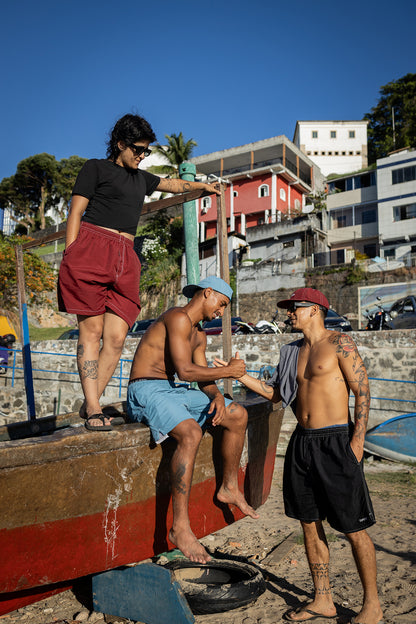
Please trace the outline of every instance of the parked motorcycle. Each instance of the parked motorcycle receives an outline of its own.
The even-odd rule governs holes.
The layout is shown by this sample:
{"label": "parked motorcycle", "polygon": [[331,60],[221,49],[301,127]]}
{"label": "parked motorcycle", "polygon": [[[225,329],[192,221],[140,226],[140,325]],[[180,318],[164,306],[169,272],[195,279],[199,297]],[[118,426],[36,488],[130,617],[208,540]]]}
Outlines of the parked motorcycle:
{"label": "parked motorcycle", "polygon": [[6,334],[0,337],[0,375],[6,374],[8,367],[8,363],[9,357],[11,353],[9,350],[13,345],[16,340],[14,334]]}
{"label": "parked motorcycle", "polygon": [[238,330],[234,333],[239,334],[278,334],[283,333],[286,329],[285,323],[277,320],[278,310],[270,322],[269,321],[262,319],[255,325],[241,321],[236,321],[236,325],[238,325]]}
{"label": "parked motorcycle", "polygon": [[367,308],[364,315],[367,319],[367,324],[364,330],[371,331],[389,330],[392,328],[390,324],[392,319],[388,311],[382,306],[380,297],[377,297],[377,308],[379,308],[371,313]]}

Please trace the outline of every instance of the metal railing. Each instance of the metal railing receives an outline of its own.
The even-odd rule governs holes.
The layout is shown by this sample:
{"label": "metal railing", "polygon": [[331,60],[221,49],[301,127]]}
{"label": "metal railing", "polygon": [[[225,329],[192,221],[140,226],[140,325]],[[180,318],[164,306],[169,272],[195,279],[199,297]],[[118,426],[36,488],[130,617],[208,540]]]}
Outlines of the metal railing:
{"label": "metal railing", "polygon": [[[119,398],[121,398],[123,389],[127,383],[130,375],[124,375],[126,368],[126,364],[131,363],[133,360],[129,358],[120,358],[119,362],[118,373],[112,376],[112,380],[117,380]],[[11,387],[14,387],[16,380],[16,372],[23,371],[23,365],[19,366],[17,360],[17,354],[22,353],[22,349],[8,349],[13,353],[12,364],[3,367],[11,371]],[[78,371],[70,370],[42,368],[37,368],[33,367],[33,373],[37,372],[42,373],[75,375],[78,376]],[[371,400],[396,401],[394,402],[416,404],[416,400],[410,399],[382,397],[376,396],[371,396]],[[410,384],[416,384],[416,381],[385,378],[368,377],[369,381],[375,381]],[[35,351],[31,351],[32,355],[48,355],[57,357],[76,358],[76,354],[70,354],[51,352]],[[259,375],[262,371],[259,369],[247,369],[247,372],[254,375]],[[233,380],[233,387],[237,388],[242,386],[239,381]],[[66,383],[68,380],[61,379],[59,383]]]}

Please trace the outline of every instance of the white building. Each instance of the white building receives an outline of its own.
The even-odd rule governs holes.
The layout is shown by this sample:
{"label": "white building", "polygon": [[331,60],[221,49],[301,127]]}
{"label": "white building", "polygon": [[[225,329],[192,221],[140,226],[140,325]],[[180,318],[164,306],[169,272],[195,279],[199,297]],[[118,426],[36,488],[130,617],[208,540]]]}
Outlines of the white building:
{"label": "white building", "polygon": [[377,160],[377,190],[380,245],[380,255],[385,258],[389,258],[401,261],[406,261],[406,257],[416,253],[416,150],[404,149],[385,158]]}
{"label": "white building", "polygon": [[367,167],[367,127],[368,121],[297,121],[294,134],[293,143],[314,162],[318,165],[323,175],[340,174],[350,173]]}
{"label": "white building", "polygon": [[335,264],[350,261],[357,251],[371,258],[377,257],[400,261],[407,265],[413,263],[416,252],[416,150],[405,149],[378,160],[376,169],[351,175],[345,175],[331,180],[328,184],[327,208],[328,212],[328,243],[331,248],[330,261],[325,261],[326,264]]}

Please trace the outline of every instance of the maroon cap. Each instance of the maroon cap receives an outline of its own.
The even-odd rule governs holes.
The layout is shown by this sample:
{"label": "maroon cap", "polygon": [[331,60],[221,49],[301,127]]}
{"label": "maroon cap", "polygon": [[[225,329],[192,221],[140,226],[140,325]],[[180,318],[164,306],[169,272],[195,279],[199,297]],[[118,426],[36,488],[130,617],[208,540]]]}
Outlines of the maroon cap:
{"label": "maroon cap", "polygon": [[310,288],[300,288],[291,295],[289,299],[284,300],[277,302],[277,307],[284,308],[288,308],[291,302],[296,301],[304,301],[319,305],[329,310],[329,303],[327,299],[321,291]]}

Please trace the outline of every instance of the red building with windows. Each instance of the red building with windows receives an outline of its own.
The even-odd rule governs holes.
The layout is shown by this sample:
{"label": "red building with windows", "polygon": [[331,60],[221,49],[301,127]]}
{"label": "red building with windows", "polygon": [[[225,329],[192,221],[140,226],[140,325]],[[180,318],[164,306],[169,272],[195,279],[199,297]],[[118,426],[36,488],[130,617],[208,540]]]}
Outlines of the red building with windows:
{"label": "red building with windows", "polygon": [[[320,172],[310,159],[283,135],[190,159],[196,165],[197,175],[204,174],[210,182],[218,178],[227,183],[225,193],[228,231],[245,235],[247,228],[264,224],[277,222],[300,214],[305,204],[305,197],[313,191],[315,175],[320,176]],[[198,219],[200,226],[200,242],[216,236],[217,213],[216,196],[202,198],[197,201]]]}

